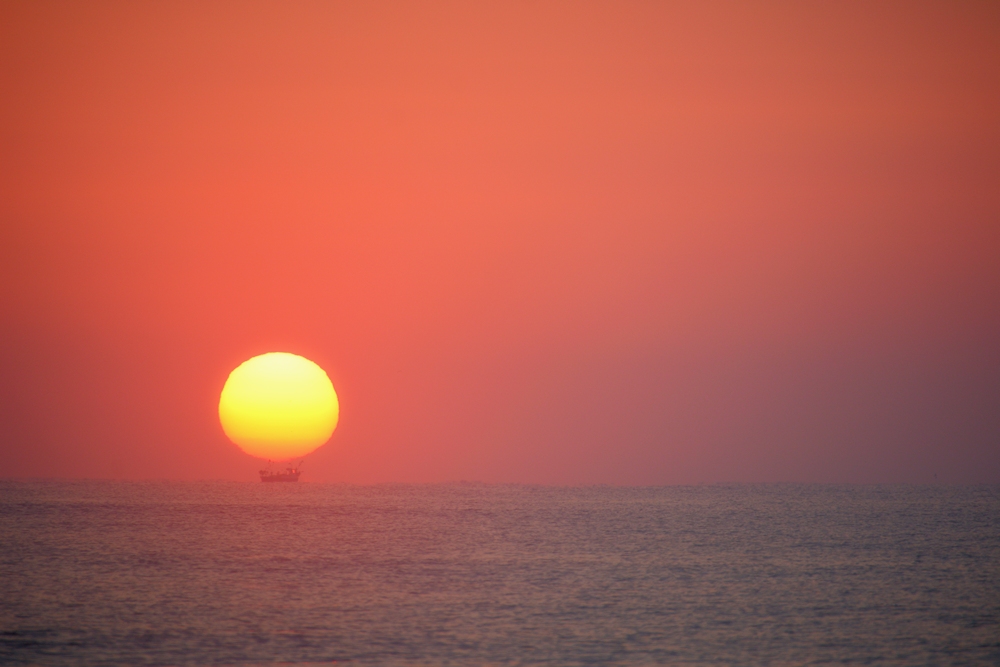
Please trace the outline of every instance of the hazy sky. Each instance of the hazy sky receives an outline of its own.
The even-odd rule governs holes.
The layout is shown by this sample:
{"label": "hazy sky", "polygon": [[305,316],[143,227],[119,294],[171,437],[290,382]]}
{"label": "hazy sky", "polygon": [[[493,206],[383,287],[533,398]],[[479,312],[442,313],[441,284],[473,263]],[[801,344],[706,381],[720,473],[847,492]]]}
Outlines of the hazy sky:
{"label": "hazy sky", "polygon": [[351,482],[476,480],[494,482],[651,484],[740,481],[907,482],[1000,482],[1000,3],[501,2],[0,3],[0,476],[252,479],[259,464],[225,439],[215,410],[228,371],[254,354],[289,350],[325,367],[341,396],[341,423],[331,442],[306,460],[306,479]]}

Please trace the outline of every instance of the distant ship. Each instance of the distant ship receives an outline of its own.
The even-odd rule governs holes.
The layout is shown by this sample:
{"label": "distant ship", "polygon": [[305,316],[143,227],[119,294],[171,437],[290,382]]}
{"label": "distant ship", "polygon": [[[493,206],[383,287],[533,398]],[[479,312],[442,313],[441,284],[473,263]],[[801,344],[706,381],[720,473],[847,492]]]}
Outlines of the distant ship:
{"label": "distant ship", "polygon": [[270,469],[263,469],[259,471],[260,478],[262,482],[297,482],[301,473],[297,465],[296,467],[288,467],[283,471],[273,471]]}

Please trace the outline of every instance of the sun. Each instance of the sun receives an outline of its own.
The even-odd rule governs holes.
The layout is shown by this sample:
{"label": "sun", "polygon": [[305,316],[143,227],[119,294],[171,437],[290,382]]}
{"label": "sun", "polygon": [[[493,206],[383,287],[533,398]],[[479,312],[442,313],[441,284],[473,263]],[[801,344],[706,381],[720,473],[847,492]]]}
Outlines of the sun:
{"label": "sun", "polygon": [[286,352],[272,352],[250,358],[232,371],[222,390],[219,403],[219,417],[225,434],[244,451],[252,456],[280,461],[305,456],[329,440],[339,420],[339,401],[330,379],[321,367],[306,358]]}

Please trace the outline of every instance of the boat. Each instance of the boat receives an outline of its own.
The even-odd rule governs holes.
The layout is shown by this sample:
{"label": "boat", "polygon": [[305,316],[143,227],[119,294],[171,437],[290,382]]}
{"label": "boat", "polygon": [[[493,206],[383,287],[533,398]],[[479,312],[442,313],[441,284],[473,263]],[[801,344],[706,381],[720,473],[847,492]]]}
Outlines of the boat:
{"label": "boat", "polygon": [[270,467],[259,471],[260,478],[262,482],[297,482],[301,473],[299,466],[287,467],[282,471],[271,470]]}

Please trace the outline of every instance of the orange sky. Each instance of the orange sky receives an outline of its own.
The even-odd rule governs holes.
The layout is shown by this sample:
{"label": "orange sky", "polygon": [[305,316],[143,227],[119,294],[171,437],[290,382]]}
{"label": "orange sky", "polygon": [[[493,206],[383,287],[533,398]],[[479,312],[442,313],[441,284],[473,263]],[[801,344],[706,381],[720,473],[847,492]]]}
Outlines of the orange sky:
{"label": "orange sky", "polygon": [[341,399],[341,423],[332,441],[304,465],[308,479],[353,482],[478,480],[494,482],[655,484],[738,481],[1000,481],[1000,4],[984,3],[128,3],[5,2],[0,9],[0,415],[3,476],[252,479],[258,465],[226,440],[216,418],[217,397],[230,370],[251,356],[276,349],[304,355],[327,369]]}

